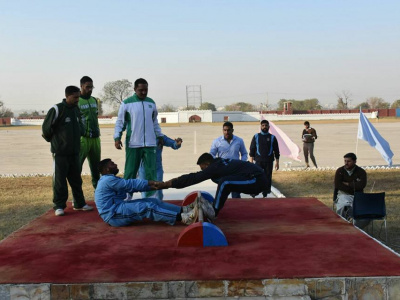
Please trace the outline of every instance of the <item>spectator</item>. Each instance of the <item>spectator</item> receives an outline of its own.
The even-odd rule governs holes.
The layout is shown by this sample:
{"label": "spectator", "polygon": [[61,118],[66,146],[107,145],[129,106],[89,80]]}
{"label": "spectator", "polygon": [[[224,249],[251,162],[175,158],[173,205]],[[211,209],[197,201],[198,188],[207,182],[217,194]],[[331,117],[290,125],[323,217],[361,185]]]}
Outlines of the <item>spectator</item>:
{"label": "spectator", "polygon": [[309,168],[309,161],[308,157],[309,155],[315,167],[316,168],[317,168],[317,164],[314,155],[314,145],[315,141],[317,138],[317,134],[315,129],[310,127],[310,123],[306,120],[304,123],[305,128],[302,133],[303,149],[306,164],[306,168]]}
{"label": "spectator", "polygon": [[[126,155],[124,175],[124,179],[135,179],[141,162],[143,163],[147,180],[156,180],[156,154],[157,138],[162,136],[161,130],[157,118],[158,113],[155,102],[150,98],[147,97],[148,91],[148,82],[144,79],[140,78],[135,81],[134,86],[135,94],[122,102],[119,110],[114,133],[115,147],[121,151],[122,145],[121,139],[123,131],[127,129],[126,140]],[[153,195],[154,191],[145,193],[148,196]]]}
{"label": "spectator", "polygon": [[82,115],[82,119],[85,125],[85,130],[84,134],[81,138],[80,161],[82,167],[85,160],[87,157],[91,173],[93,187],[96,189],[97,183],[100,177],[100,173],[98,171],[98,166],[101,157],[100,134],[100,130],[98,121],[99,105],[98,100],[91,95],[94,88],[92,79],[87,76],[83,76],[80,81],[81,91],[78,105]]}
{"label": "spectator", "polygon": [[260,124],[261,124],[261,131],[253,136],[250,147],[250,162],[253,163],[253,162],[264,170],[267,180],[266,187],[263,192],[263,197],[267,197],[268,194],[271,193],[272,177],[273,163],[275,159],[275,170],[279,170],[279,159],[280,155],[278,142],[275,136],[269,133],[269,122],[266,120],[262,120]]}
{"label": "spectator", "polygon": [[[210,153],[214,158],[219,157],[221,158],[236,159],[244,161],[247,161],[248,155],[243,139],[237,136],[233,135],[234,130],[232,122],[225,122],[223,125],[223,135],[217,138],[213,141],[211,146]],[[241,198],[240,193],[232,192],[232,198]]]}
{"label": "spectator", "polygon": [[65,90],[65,98],[62,102],[55,105],[48,111],[42,126],[42,135],[46,141],[51,143],[51,150],[53,158],[54,167],[53,182],[53,207],[56,216],[63,216],[68,198],[68,192],[67,179],[71,187],[73,196],[73,210],[93,211],[93,207],[86,204],[82,188],[81,167],[79,158],[80,148],[80,138],[84,133],[84,127],[78,106],[80,91],[78,87],[74,86],[68,86]]}
{"label": "spectator", "polygon": [[[336,203],[336,212],[340,215],[346,219],[350,219],[352,216],[352,209],[354,197],[354,192],[363,192],[364,189],[367,183],[367,175],[365,170],[356,165],[357,156],[353,153],[347,153],[344,157],[344,166],[338,168],[335,174],[334,182],[335,190],[335,194],[337,194]],[[361,228],[365,227],[369,224],[370,220],[355,220],[355,225]]]}

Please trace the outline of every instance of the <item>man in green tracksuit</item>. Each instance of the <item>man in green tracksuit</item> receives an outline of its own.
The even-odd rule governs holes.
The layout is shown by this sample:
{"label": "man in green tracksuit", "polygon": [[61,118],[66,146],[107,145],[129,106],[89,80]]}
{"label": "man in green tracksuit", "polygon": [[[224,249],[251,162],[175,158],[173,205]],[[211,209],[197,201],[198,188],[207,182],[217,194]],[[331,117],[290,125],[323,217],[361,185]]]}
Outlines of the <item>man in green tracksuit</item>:
{"label": "man in green tracksuit", "polygon": [[80,80],[81,92],[78,105],[82,115],[82,119],[85,125],[85,133],[81,138],[80,161],[82,167],[85,160],[87,158],[91,172],[92,180],[92,186],[96,189],[100,174],[98,170],[98,165],[100,161],[101,154],[100,137],[100,132],[98,120],[98,103],[97,99],[91,96],[93,88],[93,82],[91,78],[87,76],[85,76]]}
{"label": "man in green tracksuit", "polygon": [[[126,131],[126,155],[124,175],[124,179],[135,179],[142,161],[145,173],[145,180],[157,180],[156,171],[156,150],[158,139],[163,136],[160,126],[157,119],[158,113],[155,102],[151,98],[147,97],[148,91],[148,84],[145,79],[140,78],[135,81],[134,87],[135,94],[122,102],[120,106],[114,132],[114,140],[116,149],[121,150],[122,146],[121,138],[123,131]],[[145,192],[147,197],[154,195],[156,191]]]}
{"label": "man in green tracksuit", "polygon": [[48,112],[42,126],[42,135],[46,141],[50,142],[54,165],[53,176],[53,199],[55,214],[57,216],[63,216],[68,198],[68,192],[67,179],[71,187],[74,201],[73,205],[75,210],[82,210],[86,211],[93,210],[93,207],[86,204],[82,189],[81,167],[79,159],[80,145],[80,137],[84,132],[84,126],[81,120],[80,112],[78,106],[80,91],[78,87],[74,86],[68,86],[65,90],[65,94],[66,98],[60,103],[53,106]]}

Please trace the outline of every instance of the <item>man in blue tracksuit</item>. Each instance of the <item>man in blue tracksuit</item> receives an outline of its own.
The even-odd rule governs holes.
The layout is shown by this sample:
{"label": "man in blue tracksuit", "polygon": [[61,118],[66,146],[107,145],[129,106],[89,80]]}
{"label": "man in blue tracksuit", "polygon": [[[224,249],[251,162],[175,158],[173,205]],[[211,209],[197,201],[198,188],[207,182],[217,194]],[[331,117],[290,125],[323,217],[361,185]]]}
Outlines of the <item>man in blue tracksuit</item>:
{"label": "man in blue tracksuit", "polygon": [[[156,168],[157,176],[156,180],[159,181],[163,181],[163,176],[164,172],[162,162],[162,154],[163,148],[164,146],[169,147],[170,147],[175,150],[179,149],[180,148],[182,143],[182,139],[178,138],[174,140],[164,135],[158,139],[159,141],[156,152]],[[139,172],[139,179],[146,179],[145,168],[142,160],[140,165]],[[161,200],[163,200],[163,194],[162,190],[158,190],[155,195],[155,197]],[[142,197],[146,197],[146,193],[142,193]]]}
{"label": "man in blue tracksuit", "polygon": [[156,186],[161,189],[166,188],[182,188],[196,184],[209,179],[218,184],[214,204],[215,216],[222,209],[227,198],[231,192],[237,192],[247,194],[258,194],[264,190],[267,183],[267,179],[262,169],[258,166],[249,162],[232,159],[213,158],[213,156],[209,153],[204,153],[199,158],[197,162],[202,171],[188,174],[175,178],[163,183],[160,183]]}
{"label": "man in blue tracksuit", "polygon": [[255,159],[255,164],[259,166],[264,170],[266,177],[268,181],[263,191],[263,197],[267,197],[267,195],[271,192],[272,178],[273,163],[275,159],[275,169],[278,170],[279,168],[279,159],[280,155],[278,142],[275,136],[269,133],[269,122],[266,120],[261,120],[261,131],[253,136],[250,147],[249,155],[251,164]]}
{"label": "man in blue tracksuit", "polygon": [[[198,212],[197,205],[182,207],[161,201],[155,198],[148,198],[133,200],[125,200],[126,193],[131,193],[139,191],[149,191],[156,187],[157,182],[138,179],[123,179],[115,175],[119,172],[118,166],[110,159],[104,159],[99,164],[99,171],[102,175],[95,191],[95,201],[100,217],[109,225],[117,227],[130,225],[146,218],[155,221],[160,221],[172,225],[179,221],[187,225],[194,223],[198,216]],[[207,200],[200,199],[200,203],[206,216],[211,219],[215,216],[211,206]],[[211,213],[207,212],[211,209]]]}

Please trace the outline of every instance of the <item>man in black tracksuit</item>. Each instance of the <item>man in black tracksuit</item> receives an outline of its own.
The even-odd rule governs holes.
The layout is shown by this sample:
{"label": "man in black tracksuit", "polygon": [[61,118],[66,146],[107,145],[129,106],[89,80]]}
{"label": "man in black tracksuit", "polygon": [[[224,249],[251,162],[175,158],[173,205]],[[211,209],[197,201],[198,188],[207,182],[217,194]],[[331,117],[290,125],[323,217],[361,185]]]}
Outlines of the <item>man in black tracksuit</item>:
{"label": "man in black tracksuit", "polygon": [[273,163],[276,159],[275,165],[275,169],[278,170],[279,168],[279,159],[280,155],[278,142],[275,136],[269,133],[269,122],[266,120],[261,120],[261,129],[260,133],[255,134],[252,139],[249,154],[251,164],[255,160],[256,165],[260,166],[264,171],[266,175],[268,182],[263,191],[263,197],[267,197],[268,194],[271,193],[272,177]]}
{"label": "man in black tracksuit", "polygon": [[227,198],[231,192],[235,192],[247,194],[258,194],[264,190],[267,183],[267,179],[262,169],[259,167],[246,161],[243,161],[231,159],[215,158],[209,153],[204,153],[199,158],[197,162],[202,171],[194,173],[187,174],[163,183],[159,183],[158,189],[173,187],[174,188],[182,188],[196,184],[209,179],[218,184],[214,202],[215,216],[222,209]]}
{"label": "man in black tracksuit", "polygon": [[74,200],[74,210],[91,210],[94,208],[86,204],[82,189],[81,166],[79,158],[80,148],[80,138],[84,131],[84,126],[81,120],[80,110],[77,106],[79,99],[80,91],[78,87],[72,86],[68,86],[65,91],[66,98],[60,103],[52,107],[48,112],[42,126],[42,135],[46,141],[51,142],[51,150],[53,157],[54,164],[53,185],[53,199],[55,215],[60,216],[64,215],[64,211],[68,197],[68,192],[67,179],[71,187]]}

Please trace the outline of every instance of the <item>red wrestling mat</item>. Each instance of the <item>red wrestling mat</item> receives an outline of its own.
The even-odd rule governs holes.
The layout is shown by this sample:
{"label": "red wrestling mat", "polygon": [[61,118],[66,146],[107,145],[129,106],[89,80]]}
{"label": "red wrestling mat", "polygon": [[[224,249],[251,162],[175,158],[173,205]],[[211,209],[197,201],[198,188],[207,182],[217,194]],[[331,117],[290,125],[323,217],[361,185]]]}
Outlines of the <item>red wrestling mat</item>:
{"label": "red wrestling mat", "polygon": [[182,225],[170,226],[165,224],[148,222],[124,228],[113,228],[104,223],[95,212],[77,212],[67,208],[65,217],[55,217],[52,210],[15,233],[0,243],[0,283],[86,283],[109,282],[198,280],[293,278],[300,278],[366,276],[400,276],[400,258],[335,215],[330,209],[314,198],[288,198],[286,199],[268,199],[228,200],[216,223],[225,234],[230,245],[226,247],[196,248],[179,248],[175,246],[180,232],[186,227]]}

